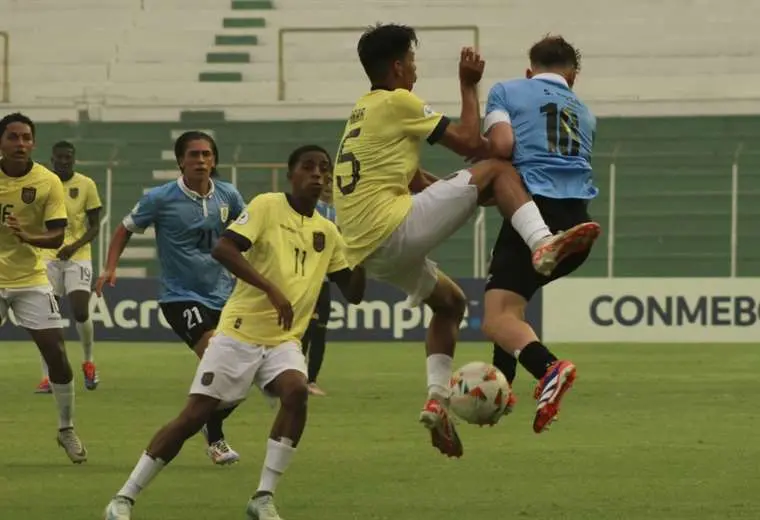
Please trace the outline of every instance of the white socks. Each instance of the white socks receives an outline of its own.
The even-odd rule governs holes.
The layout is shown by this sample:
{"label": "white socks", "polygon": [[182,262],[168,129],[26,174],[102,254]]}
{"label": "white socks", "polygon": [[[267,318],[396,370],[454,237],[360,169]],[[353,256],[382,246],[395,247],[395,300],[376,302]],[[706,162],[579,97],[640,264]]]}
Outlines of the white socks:
{"label": "white socks", "polygon": [[296,450],[291,440],[286,438],[282,438],[278,441],[270,438],[267,442],[267,450],[258,488],[257,493],[264,492],[274,494],[275,489],[279,479],[287,468]]}
{"label": "white socks", "polygon": [[94,327],[91,317],[86,321],[81,323],[77,322],[76,327],[79,337],[83,347],[84,361],[93,362]]}
{"label": "white socks", "polygon": [[512,215],[511,220],[512,227],[518,232],[524,241],[533,252],[539,246],[543,239],[553,236],[546,224],[535,202],[531,201],[522,206]]}
{"label": "white socks", "polygon": [[155,459],[144,452],[127,481],[117,495],[129,498],[134,501],[138,495],[165,466],[165,462],[160,459]]}
{"label": "white socks", "polygon": [[72,379],[72,381],[66,384],[59,384],[50,382],[50,386],[52,390],[57,406],[59,414],[59,429],[72,428],[73,426],[74,400],[75,393]]}
{"label": "white socks", "polygon": [[432,354],[426,359],[427,371],[427,384],[429,397],[438,396],[448,399],[450,393],[448,388],[448,384],[452,374],[453,358],[445,354]]}

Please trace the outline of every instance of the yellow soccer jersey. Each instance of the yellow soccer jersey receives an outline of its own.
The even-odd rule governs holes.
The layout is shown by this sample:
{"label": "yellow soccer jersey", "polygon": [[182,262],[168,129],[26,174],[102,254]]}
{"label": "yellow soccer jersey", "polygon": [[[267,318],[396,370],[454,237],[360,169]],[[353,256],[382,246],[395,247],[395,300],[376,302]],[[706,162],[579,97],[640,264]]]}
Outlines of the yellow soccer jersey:
{"label": "yellow soccer jersey", "polygon": [[7,176],[0,170],[0,224],[0,269],[0,288],[21,288],[48,285],[48,281],[45,264],[40,254],[40,250],[28,244],[22,243],[4,224],[9,215],[14,215],[19,221],[21,228],[32,233],[40,233],[48,228],[66,226],[67,218],[62,183],[56,175],[38,163],[34,163],[32,168],[26,175],[16,178]]}
{"label": "yellow soccer jersey", "polygon": [[[86,212],[103,207],[95,183],[91,178],[79,173],[75,173],[68,181],[63,182],[64,196],[68,222],[65,233],[64,246],[72,244],[78,240],[85,234],[89,226]],[[89,243],[82,247],[72,256],[70,260],[91,260],[91,244]],[[48,249],[42,251],[43,258],[52,260],[56,258],[57,251]]]}
{"label": "yellow soccer jersey", "polygon": [[411,209],[411,195],[407,187],[419,168],[420,140],[425,139],[432,144],[442,137],[449,122],[448,118],[434,111],[412,92],[403,89],[391,90],[374,90],[361,98],[354,107],[344,131],[334,170],[333,199],[338,222],[347,246],[346,257],[351,267],[358,265],[370,254],[399,226]]}
{"label": "yellow soccer jersey", "polygon": [[245,212],[227,229],[251,241],[251,247],[243,254],[256,271],[276,286],[291,303],[294,315],[291,330],[285,331],[278,323],[278,314],[265,293],[239,279],[232,294],[223,309],[217,330],[244,343],[273,347],[287,341],[299,342],[309,324],[325,276],[349,267],[344,255],[344,243],[335,225],[315,211],[312,217],[306,217],[295,211],[283,193],[267,193],[255,197],[248,205]]}

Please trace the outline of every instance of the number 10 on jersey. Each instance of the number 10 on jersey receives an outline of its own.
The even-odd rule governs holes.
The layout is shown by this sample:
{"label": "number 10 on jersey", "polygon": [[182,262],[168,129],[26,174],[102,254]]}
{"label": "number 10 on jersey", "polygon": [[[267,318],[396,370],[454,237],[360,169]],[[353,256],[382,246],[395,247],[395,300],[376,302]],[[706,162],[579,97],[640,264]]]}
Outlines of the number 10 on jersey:
{"label": "number 10 on jersey", "polygon": [[567,156],[577,156],[580,154],[579,125],[578,116],[573,111],[566,107],[559,111],[557,103],[547,103],[541,107],[541,113],[546,116],[547,148],[550,153],[556,153]]}

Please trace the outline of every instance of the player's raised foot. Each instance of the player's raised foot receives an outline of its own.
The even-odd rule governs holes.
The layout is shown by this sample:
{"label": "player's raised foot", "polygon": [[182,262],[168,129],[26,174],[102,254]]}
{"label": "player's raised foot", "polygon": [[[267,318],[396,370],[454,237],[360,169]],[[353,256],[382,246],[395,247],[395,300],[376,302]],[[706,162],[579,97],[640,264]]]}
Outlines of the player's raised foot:
{"label": "player's raised foot", "polygon": [[80,464],[87,461],[87,450],[75,432],[73,428],[60,429],[57,436],[57,442],[60,447],[63,448],[67,455],[73,463]]}
{"label": "player's raised foot", "polygon": [[82,371],[83,373],[85,386],[87,390],[94,390],[98,387],[99,379],[95,364],[91,362],[87,361],[82,364]]}
{"label": "player's raised foot", "polygon": [[131,510],[133,506],[133,502],[128,498],[120,496],[116,496],[110,501],[105,510],[104,515],[104,520],[131,520]]}
{"label": "player's raised foot", "polygon": [[35,391],[36,394],[51,394],[52,392],[52,388],[51,390],[49,379],[46,377],[42,379],[42,380],[36,388]]}
{"label": "player's raised foot", "polygon": [[248,503],[246,513],[246,518],[249,520],[283,520],[279,515],[275,506],[273,496],[270,494],[264,494],[250,498]]}
{"label": "player's raised foot", "polygon": [[535,433],[540,433],[546,430],[551,423],[555,420],[559,412],[561,401],[564,395],[571,387],[576,377],[576,367],[571,361],[559,360],[552,365],[544,376],[539,382],[535,390],[534,396],[537,401],[537,409],[534,421],[533,428]]}
{"label": "player's raised foot", "polygon": [[420,422],[430,431],[431,435],[432,445],[442,453],[450,457],[461,457],[463,454],[463,447],[447,408],[440,400],[430,398],[427,402],[420,416]]}
{"label": "player's raised foot", "polygon": [[223,439],[213,443],[207,447],[207,454],[212,461],[217,465],[228,465],[236,463],[240,460],[239,454],[231,448],[227,442]]}
{"label": "player's raised foot", "polygon": [[319,396],[326,396],[327,394],[326,392],[319,387],[316,383],[313,382],[308,384],[308,392],[310,395]]}
{"label": "player's raised foot", "polygon": [[599,236],[601,232],[601,226],[593,221],[579,224],[565,231],[560,232],[546,239],[533,253],[532,260],[534,268],[540,275],[549,276],[553,272],[557,265],[563,261],[569,255],[587,250]]}

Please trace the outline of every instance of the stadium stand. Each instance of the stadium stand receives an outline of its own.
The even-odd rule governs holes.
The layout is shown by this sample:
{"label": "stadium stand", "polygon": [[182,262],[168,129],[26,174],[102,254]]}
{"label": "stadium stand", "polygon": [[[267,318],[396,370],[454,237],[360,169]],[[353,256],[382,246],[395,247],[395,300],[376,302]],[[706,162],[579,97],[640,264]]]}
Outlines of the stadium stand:
{"label": "stadium stand", "polygon": [[[266,189],[281,189],[285,180],[281,163],[294,146],[310,140],[335,151],[347,105],[367,87],[354,53],[358,31],[349,26],[396,19],[420,27],[467,27],[440,31],[420,30],[418,92],[446,111],[458,98],[455,76],[458,47],[477,42],[489,61],[484,84],[524,73],[526,47],[545,32],[561,32],[580,45],[586,57],[578,91],[602,116],[617,112],[625,103],[636,116],[660,106],[685,106],[695,113],[734,113],[760,98],[760,32],[755,31],[746,1],[722,1],[720,12],[707,17],[688,0],[654,3],[580,1],[573,4],[576,11],[594,11],[595,17],[574,17],[560,11],[538,9],[528,0],[511,1],[506,11],[501,0],[476,0],[466,4],[449,0],[368,0],[358,3],[341,0],[233,0],[214,4],[199,0],[0,0],[0,29],[11,34],[9,109],[26,108],[39,120],[55,120],[56,108],[71,107],[81,110],[78,123],[48,123],[40,125],[40,155],[56,139],[70,139],[79,145],[83,167],[104,185],[108,164],[113,174],[111,228],[146,189],[177,176],[170,145],[178,132],[196,127],[212,131],[221,144],[224,164],[234,165],[237,180],[246,198]],[[753,137],[760,125],[758,118],[719,118],[687,119],[601,119],[595,166],[602,192],[592,211],[603,224],[615,212],[614,247],[609,249],[605,233],[581,274],[589,276],[679,275],[724,275],[728,273],[732,202],[737,202],[738,274],[760,273],[754,221],[760,187],[756,172],[760,163]],[[469,225],[438,251],[435,258],[453,275],[471,275],[473,227]],[[155,273],[155,251],[149,237],[134,240],[125,258],[126,272],[138,276]],[[444,174],[463,164],[443,149],[425,150],[425,167]],[[741,193],[732,201],[732,166],[739,165]],[[500,223],[494,211],[488,211],[488,245]],[[308,121],[306,107],[316,107],[331,121]],[[198,108],[180,118],[166,115],[165,107]],[[154,122],[126,122],[142,106]],[[616,174],[614,204],[610,204],[610,173],[613,162]],[[323,29],[307,32],[280,31],[294,27]],[[651,34],[653,23],[661,38],[641,38],[641,34]],[[614,31],[605,29],[604,20],[615,20]],[[323,28],[350,27],[341,33]],[[301,121],[266,121],[262,119],[296,119]],[[229,180],[232,168],[221,169]]]}

